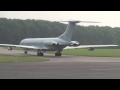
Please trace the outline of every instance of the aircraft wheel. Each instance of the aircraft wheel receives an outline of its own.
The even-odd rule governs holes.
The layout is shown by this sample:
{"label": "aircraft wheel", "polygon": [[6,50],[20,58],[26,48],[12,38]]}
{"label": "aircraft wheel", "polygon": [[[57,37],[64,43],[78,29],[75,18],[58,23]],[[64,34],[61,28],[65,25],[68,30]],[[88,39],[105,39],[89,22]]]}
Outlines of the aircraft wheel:
{"label": "aircraft wheel", "polygon": [[28,54],[27,50],[26,52],[25,50],[24,54]]}
{"label": "aircraft wheel", "polygon": [[42,53],[37,53],[38,56],[44,56],[44,54]]}
{"label": "aircraft wheel", "polygon": [[59,56],[62,56],[61,52],[60,54],[59,52]]}
{"label": "aircraft wheel", "polygon": [[58,56],[61,56],[63,54],[59,53],[58,52]]}
{"label": "aircraft wheel", "polygon": [[42,53],[40,53],[40,56],[44,56],[44,54]]}
{"label": "aircraft wheel", "polygon": [[57,56],[57,53],[55,53],[55,56]]}
{"label": "aircraft wheel", "polygon": [[63,54],[59,53],[55,53],[55,56],[61,56]]}
{"label": "aircraft wheel", "polygon": [[40,56],[40,53],[37,53],[37,56]]}

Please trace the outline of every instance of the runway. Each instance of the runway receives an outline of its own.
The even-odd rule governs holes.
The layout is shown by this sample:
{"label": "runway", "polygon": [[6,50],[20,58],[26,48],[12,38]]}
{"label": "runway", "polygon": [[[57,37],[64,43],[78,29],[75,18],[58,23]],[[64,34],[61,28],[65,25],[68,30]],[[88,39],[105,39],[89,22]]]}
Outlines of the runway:
{"label": "runway", "polygon": [[[0,79],[120,79],[120,58],[106,57],[94,57],[74,56],[64,55],[61,57],[56,57],[52,54],[45,54],[44,58],[48,58],[51,60],[43,62],[38,62],[20,63],[0,63]],[[9,51],[6,49],[0,48],[0,54],[14,55],[17,56],[25,56],[23,53],[23,51],[16,50],[10,51]],[[31,57],[33,57],[40,58],[36,56],[36,52],[29,52],[28,56],[27,54],[26,56]]]}

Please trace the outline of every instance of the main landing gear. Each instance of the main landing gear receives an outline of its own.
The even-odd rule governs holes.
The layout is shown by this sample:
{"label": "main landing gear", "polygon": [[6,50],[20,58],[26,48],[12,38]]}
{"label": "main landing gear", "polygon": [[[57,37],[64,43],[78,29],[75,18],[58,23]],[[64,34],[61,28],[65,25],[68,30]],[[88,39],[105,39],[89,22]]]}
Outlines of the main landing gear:
{"label": "main landing gear", "polygon": [[37,56],[44,56],[44,53],[39,50],[38,49]]}
{"label": "main landing gear", "polygon": [[37,53],[37,56],[44,56],[44,53]]}
{"label": "main landing gear", "polygon": [[62,54],[60,53],[55,53],[55,56],[62,56]]}
{"label": "main landing gear", "polygon": [[55,54],[55,56],[62,56],[61,51],[63,50],[57,50]]}

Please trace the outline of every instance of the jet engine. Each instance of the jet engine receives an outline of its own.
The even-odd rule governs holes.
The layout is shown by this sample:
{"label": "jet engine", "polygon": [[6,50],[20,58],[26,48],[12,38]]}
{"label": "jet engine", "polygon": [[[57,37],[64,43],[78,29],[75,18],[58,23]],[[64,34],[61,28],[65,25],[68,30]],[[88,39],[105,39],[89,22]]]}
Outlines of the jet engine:
{"label": "jet engine", "polygon": [[90,51],[94,51],[94,49],[95,48],[91,47],[87,49]]}
{"label": "jet engine", "polygon": [[48,45],[58,46],[61,44],[55,41],[45,41],[44,44],[50,46]]}
{"label": "jet engine", "polygon": [[8,50],[12,50],[12,47],[8,47]]}
{"label": "jet engine", "polygon": [[52,45],[55,46],[59,46],[61,44],[55,41],[52,41]]}
{"label": "jet engine", "polygon": [[70,47],[71,46],[79,46],[81,44],[77,41],[71,41]]}

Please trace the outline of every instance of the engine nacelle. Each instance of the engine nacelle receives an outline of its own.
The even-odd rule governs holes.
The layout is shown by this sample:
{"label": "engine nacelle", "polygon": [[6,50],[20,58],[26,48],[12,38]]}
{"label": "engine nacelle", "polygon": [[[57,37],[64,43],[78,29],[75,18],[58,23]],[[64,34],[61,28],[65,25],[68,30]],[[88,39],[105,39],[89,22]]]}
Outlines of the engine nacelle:
{"label": "engine nacelle", "polygon": [[95,48],[91,47],[87,49],[90,51],[94,51],[94,49]]}
{"label": "engine nacelle", "polygon": [[71,46],[80,46],[80,43],[77,41],[71,41],[70,47]]}
{"label": "engine nacelle", "polygon": [[8,50],[12,50],[12,47],[8,47]]}
{"label": "engine nacelle", "polygon": [[59,46],[61,44],[57,43],[52,43],[53,46]]}
{"label": "engine nacelle", "polygon": [[50,46],[51,45],[55,46],[59,46],[61,44],[55,41],[45,41],[44,44]]}

